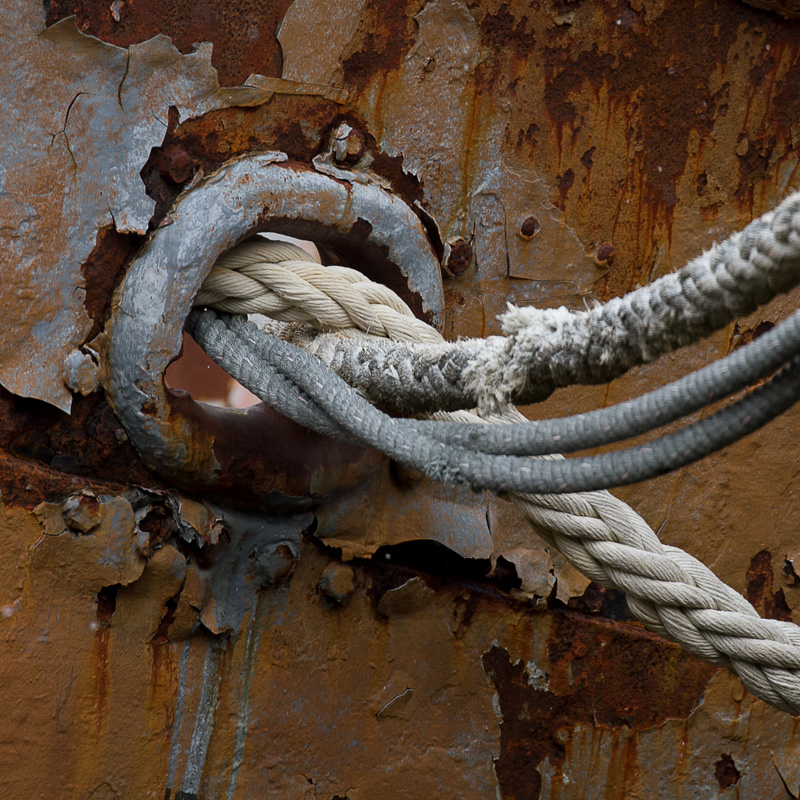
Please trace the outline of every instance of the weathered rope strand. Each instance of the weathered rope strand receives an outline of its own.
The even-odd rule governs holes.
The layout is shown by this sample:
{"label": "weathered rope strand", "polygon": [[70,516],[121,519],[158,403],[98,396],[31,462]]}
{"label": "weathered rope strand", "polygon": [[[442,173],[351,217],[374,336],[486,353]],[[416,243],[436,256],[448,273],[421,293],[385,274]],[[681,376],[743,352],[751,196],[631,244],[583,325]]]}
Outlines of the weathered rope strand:
{"label": "weathered rope strand", "polygon": [[[404,404],[411,400],[452,408],[469,396],[480,396],[485,406],[497,408],[509,396],[503,387],[491,389],[491,383],[502,371],[502,380],[518,381],[512,391],[542,397],[565,376],[585,383],[617,371],[703,336],[797,282],[800,263],[798,195],[676,274],[646,289],[590,312],[512,310],[503,322],[510,339],[475,343],[415,345],[383,345],[369,341],[347,346],[321,335],[314,344],[337,371],[371,384],[373,375],[382,375],[379,395],[403,385]],[[625,590],[631,610],[647,627],[672,639],[699,656],[734,670],[753,693],[789,713],[800,714],[800,629],[789,623],[760,619],[750,604],[719,580],[703,564],[677,548],[664,546],[637,513],[606,492],[559,494],[514,492],[510,495],[539,533],[596,583]],[[478,485],[518,489],[533,485],[526,477],[510,486],[491,483],[507,474],[509,464],[519,472],[561,474],[589,460],[552,458],[523,459],[480,452],[484,443],[498,440],[481,425],[479,434],[445,434],[432,422],[389,419],[364,401],[348,386],[296,348],[262,334],[241,318],[222,320],[211,312],[191,315],[188,326],[198,340],[243,383],[291,418],[320,431],[368,443],[389,443],[389,453],[445,480],[478,480]],[[637,451],[638,462],[681,461],[690,431],[704,447],[741,414],[767,418],[795,400],[800,390],[796,319],[757,349],[715,368],[726,387],[742,388],[742,375],[767,374],[764,362],[772,359],[770,370],[787,363],[776,378],[717,415],[648,446],[657,456]],[[332,325],[315,319],[319,327],[372,330],[371,309],[356,305]],[[679,406],[686,409],[706,397],[720,398],[713,371],[683,380],[697,396]],[[540,378],[530,367],[554,341],[562,341]],[[538,435],[523,424],[513,452],[528,452]],[[478,366],[489,370],[480,386],[465,387],[464,376]],[[289,297],[294,302],[326,305],[312,290]],[[636,430],[647,402],[641,402],[627,418],[628,430]],[[509,408],[490,423],[518,422],[524,418]],[[594,341],[588,333],[596,323],[606,326],[606,339]],[[472,425],[481,418],[461,411],[449,417]],[[464,437],[475,449],[457,445],[451,437]],[[579,438],[581,420],[569,435]],[[733,366],[736,374],[726,377],[725,370]],[[557,363],[559,354],[568,356],[564,364]]]}
{"label": "weathered rope strand", "polygon": [[[692,653],[734,670],[753,693],[784,711],[800,715],[800,631],[790,624],[760,619],[749,603],[720,581],[703,564],[677,548],[663,546],[646,523],[632,509],[605,491],[580,494],[540,495],[513,494],[509,495],[541,536],[598,585],[625,590],[630,609],[647,627],[677,642]],[[225,323],[212,312],[190,315],[189,328],[195,338],[242,382],[266,401],[301,423],[335,436],[340,428],[314,401],[274,368],[261,361],[258,331],[244,319],[235,318]],[[481,419],[463,411],[452,416],[463,422]],[[501,418],[490,418],[490,422],[522,418],[514,409]],[[300,351],[295,348],[280,357],[296,358]],[[530,463],[560,463],[556,460],[534,459]],[[328,396],[327,386],[321,397]]]}
{"label": "weathered rope strand", "polygon": [[358,330],[397,341],[438,343],[442,340],[428,325],[416,318],[410,308],[393,292],[386,287],[368,280],[363,274],[355,270],[338,266],[325,267],[309,261],[306,252],[290,243],[261,240],[245,243],[223,255],[207,277],[195,302],[199,306],[206,306],[237,314],[259,313],[284,322],[307,322],[321,330]]}
{"label": "weathered rope strand", "polygon": [[508,402],[535,402],[549,395],[555,387],[574,384],[607,382],[637,364],[648,362],[675,348],[695,342],[800,283],[800,193],[794,193],[774,209],[677,271],[629,294],[587,311],[570,312],[566,309],[511,308],[502,318],[505,336],[448,343],[406,344],[372,341],[325,343],[325,361],[350,384],[383,408],[400,414],[473,407],[496,408]]}
{"label": "weathered rope strand", "polygon": [[240,343],[231,342],[230,349],[223,354],[224,363],[236,379],[248,386],[250,378],[247,357],[249,351],[282,375],[316,403],[343,431],[408,466],[421,470],[434,480],[501,492],[533,492],[541,494],[590,491],[641,481],[694,462],[759,428],[800,398],[800,355],[792,360],[778,375],[737,402],[704,419],[645,445],[589,457],[554,461],[532,461],[524,457],[487,454],[456,445],[446,444],[420,430],[416,421],[395,419],[374,407],[316,359],[298,348],[264,333],[239,316],[220,321],[240,337]]}

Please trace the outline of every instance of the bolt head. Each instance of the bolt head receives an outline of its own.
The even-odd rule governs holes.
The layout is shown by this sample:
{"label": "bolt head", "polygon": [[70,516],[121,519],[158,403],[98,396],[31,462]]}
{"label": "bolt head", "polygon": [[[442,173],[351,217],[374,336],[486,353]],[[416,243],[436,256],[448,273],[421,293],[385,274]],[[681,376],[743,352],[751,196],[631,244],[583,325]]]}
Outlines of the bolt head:
{"label": "bolt head", "polygon": [[334,161],[341,166],[351,166],[360,161],[364,154],[365,148],[365,140],[362,133],[346,123],[342,123],[334,132],[332,153]]}
{"label": "bolt head", "polygon": [[294,554],[287,545],[281,544],[269,549],[251,554],[252,561],[251,568],[252,573],[263,587],[269,586],[286,580],[290,577],[294,569],[296,561]]}
{"label": "bolt head", "polygon": [[525,239],[529,240],[534,238],[540,229],[540,222],[533,216],[528,216],[522,223],[520,229],[520,235]]}
{"label": "bolt head", "polygon": [[338,605],[345,605],[353,594],[355,587],[355,571],[346,564],[330,563],[323,572],[319,582],[319,590],[321,594]]}

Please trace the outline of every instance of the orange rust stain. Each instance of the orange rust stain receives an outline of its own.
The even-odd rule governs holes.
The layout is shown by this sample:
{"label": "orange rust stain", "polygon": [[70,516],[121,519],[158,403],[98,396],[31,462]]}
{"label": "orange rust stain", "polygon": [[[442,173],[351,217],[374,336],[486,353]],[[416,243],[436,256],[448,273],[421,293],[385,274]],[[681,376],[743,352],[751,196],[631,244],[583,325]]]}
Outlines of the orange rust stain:
{"label": "orange rust stain", "polygon": [[[478,73],[481,92],[488,96],[507,93],[511,97],[509,135],[523,158],[545,172],[553,186],[553,202],[566,210],[569,224],[587,241],[601,241],[621,223],[617,262],[600,287],[600,297],[611,297],[647,279],[654,253],[654,243],[665,238],[669,254],[674,207],[692,202],[681,194],[691,143],[696,141],[710,163],[729,147],[732,104],[771,92],[782,97],[781,113],[789,118],[773,125],[771,112],[762,119],[771,136],[769,152],[784,155],[770,161],[770,171],[797,157],[791,131],[797,91],[797,61],[800,51],[791,26],[744,4],[701,3],[689,14],[673,4],[661,12],[643,12],[604,5],[571,9],[568,15],[562,7],[546,3],[535,16],[521,5],[486,1],[475,14],[482,40],[491,53],[492,73],[502,74],[503,85]],[[741,42],[768,42],[771,48],[760,55],[755,47],[750,57],[754,67],[769,75],[762,88],[738,80],[732,92],[730,79],[710,83],[715,68],[733,73],[728,60]],[[588,174],[586,154],[591,152],[592,184],[578,180],[580,192],[565,190],[564,176]],[[524,53],[494,44],[499,32],[510,41],[523,30],[527,36]],[[537,127],[538,151],[531,152],[527,132],[534,123]],[[703,206],[706,218],[714,218],[712,204]],[[743,220],[753,212],[752,203],[740,212]],[[767,152],[763,145],[754,148],[754,159]],[[597,204],[606,205],[610,212],[597,214]],[[734,195],[738,187],[725,184],[725,191]],[[754,180],[763,181],[768,175],[754,172]],[[596,31],[604,27],[608,35],[597,38]],[[543,114],[550,120],[549,129],[541,124]],[[632,215],[633,206],[646,209]],[[770,188],[772,198],[780,187]],[[537,68],[530,67],[535,54]],[[594,35],[586,36],[589,24]]]}
{"label": "orange rust stain", "polygon": [[109,671],[109,653],[111,630],[111,622],[115,611],[118,586],[111,586],[102,588],[97,597],[96,626],[94,630],[90,660],[91,660],[94,675],[95,713],[96,732],[100,734],[106,715],[110,676]]}
{"label": "orange rust stain", "polygon": [[341,62],[349,84],[363,90],[376,74],[389,74],[397,70],[413,45],[416,32],[414,17],[425,6],[425,0],[398,0],[393,4],[391,13],[387,13],[386,4],[381,0],[367,0],[362,9],[357,31],[343,53]]}
{"label": "orange rust stain", "polygon": [[634,734],[626,738],[624,747],[622,779],[618,791],[617,796],[625,796],[628,794],[633,794],[640,775],[640,767],[638,761],[638,755],[637,738]]}
{"label": "orange rust stain", "polygon": [[96,732],[100,735],[106,715],[109,684],[110,677],[109,672],[109,653],[110,627],[102,626],[95,631],[93,639],[91,658],[93,663],[94,677],[95,709],[94,707]]}
{"label": "orange rust stain", "polygon": [[572,612],[554,611],[549,644],[549,689],[531,687],[523,661],[513,663],[507,650],[495,644],[483,657],[484,668],[496,687],[503,718],[500,731],[501,751],[495,768],[504,798],[539,798],[542,780],[537,768],[546,759],[560,771],[566,758],[566,745],[576,725],[599,726],[620,732],[634,730],[627,736],[624,755],[610,760],[614,764],[621,763],[622,773],[608,797],[619,797],[619,784],[633,786],[639,778],[635,732],[652,728],[669,719],[686,719],[701,699],[707,683],[716,668],[686,654],[679,648],[632,625],[610,623]]}
{"label": "orange rust stain", "polygon": [[158,642],[154,641],[149,644],[151,663],[149,689],[152,694],[156,694],[158,689],[162,689],[168,685],[173,677],[173,664],[170,655],[169,647],[166,642]]}
{"label": "orange rust stain", "polygon": [[792,613],[786,601],[785,593],[783,587],[774,591],[774,573],[771,553],[766,550],[762,550],[753,557],[747,570],[746,577],[746,596],[760,614],[765,617],[788,622],[792,622]]}

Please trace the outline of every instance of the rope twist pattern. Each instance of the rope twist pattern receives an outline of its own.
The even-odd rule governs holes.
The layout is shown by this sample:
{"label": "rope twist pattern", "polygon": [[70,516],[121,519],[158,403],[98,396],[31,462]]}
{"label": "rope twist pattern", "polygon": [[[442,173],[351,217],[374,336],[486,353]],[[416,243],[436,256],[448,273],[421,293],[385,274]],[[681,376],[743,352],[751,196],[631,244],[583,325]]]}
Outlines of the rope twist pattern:
{"label": "rope twist pattern", "polygon": [[[276,308],[271,314],[281,321],[310,322],[320,330],[361,331],[361,341],[344,343],[339,336],[306,336],[302,343],[349,383],[388,408],[454,409],[479,399],[494,413],[438,412],[435,417],[457,423],[505,424],[526,421],[515,408],[504,405],[509,397],[538,398],[558,384],[606,381],[633,365],[700,338],[800,281],[800,195],[794,195],[777,209],[674,274],[592,311],[512,309],[504,316],[505,339],[449,344],[430,328],[418,334],[416,325],[401,332],[381,320],[386,308],[402,317],[410,316],[390,300],[377,312],[386,289],[363,288],[365,277],[303,263],[296,250],[252,249],[248,244],[233,250],[197,301],[240,313]],[[761,619],[750,603],[716,577],[704,564],[678,548],[663,545],[645,521],[631,508],[604,490],[574,494],[509,494],[539,535],[596,584],[625,591],[631,612],[651,630],[669,638],[700,657],[735,671],[750,691],[783,711],[800,715],[800,628],[790,623]],[[339,423],[324,409],[322,393],[316,398],[300,390],[291,373],[269,357],[268,336],[243,319],[218,319],[213,312],[193,313],[187,325],[198,342],[238,380],[291,418],[330,435],[342,434]],[[332,270],[339,284],[316,283],[317,273]],[[314,287],[298,289],[284,277],[288,271]],[[365,333],[396,338],[401,344],[364,339]],[[250,283],[233,284],[230,272],[240,272]],[[256,259],[267,259],[270,270],[255,269]],[[345,296],[361,290],[363,302]],[[237,301],[227,301],[227,291],[236,292]],[[239,249],[242,253],[243,267],[235,266]],[[489,379],[475,377],[488,369]],[[258,308],[247,304],[259,297]]]}
{"label": "rope twist pattern", "polygon": [[428,325],[416,318],[410,308],[393,292],[383,285],[371,281],[354,269],[338,266],[325,267],[309,261],[307,253],[289,243],[262,240],[245,243],[223,255],[217,262],[204,283],[195,303],[238,314],[260,313],[284,322],[306,322],[323,331],[339,330],[358,335],[360,331],[393,340],[438,343],[441,339]]}
{"label": "rope twist pattern", "polygon": [[[358,342],[324,338],[314,346],[314,353],[373,403],[393,413],[408,414],[478,407],[492,412],[510,402],[527,403],[542,401],[561,385],[606,383],[636,365],[646,363],[674,349],[695,342],[800,283],[800,193],[794,193],[773,210],[693,260],[682,269],[637,290],[588,311],[510,307],[501,319],[505,336],[437,343],[427,339],[423,345],[409,336],[395,342],[370,339]],[[201,304],[240,313],[244,312],[204,294]],[[324,329],[332,329],[331,319],[317,324]],[[376,323],[369,322],[369,332],[379,331]],[[293,258],[307,259],[295,249]],[[263,309],[247,306],[247,313]]]}

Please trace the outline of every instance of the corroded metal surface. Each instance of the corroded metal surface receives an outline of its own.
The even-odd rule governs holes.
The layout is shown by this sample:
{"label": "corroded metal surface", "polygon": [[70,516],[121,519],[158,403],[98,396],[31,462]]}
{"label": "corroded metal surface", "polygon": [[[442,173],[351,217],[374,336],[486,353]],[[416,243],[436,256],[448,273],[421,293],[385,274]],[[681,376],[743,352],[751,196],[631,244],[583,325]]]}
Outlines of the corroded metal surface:
{"label": "corroded metal surface", "polygon": [[[117,307],[115,295],[151,228],[169,231],[168,210],[183,189],[237,158],[279,151],[298,167],[353,186],[370,179],[413,209],[443,266],[447,336],[494,334],[506,302],[579,306],[616,295],[659,276],[775,204],[800,178],[800,23],[735,0],[696,3],[420,0],[252,3],[51,0],[46,21],[41,3],[17,1],[3,11],[3,82],[2,299],[6,322],[0,342],[0,484],[4,533],[0,540],[0,793],[11,798],[217,797],[380,798],[788,797],[800,787],[797,722],[746,695],[738,681],[633,624],[620,595],[597,589],[532,538],[514,509],[496,498],[443,489],[382,459],[366,463],[362,482],[299,515],[238,512],[253,486],[292,485],[291,462],[332,487],[349,467],[334,447],[321,462],[298,433],[279,473],[254,451],[278,441],[277,420],[268,421],[241,467],[245,492],[232,480],[213,505],[187,483],[179,493],[142,463],[98,385]],[[770,617],[800,621],[798,410],[746,440],[690,468],[620,492],[658,531],[663,540],[693,552]],[[797,306],[797,292],[710,339],[607,386],[560,391],[530,414],[563,414],[618,401],[665,382],[751,339]],[[177,350],[180,319],[152,319],[158,373]],[[788,14],[793,3],[764,3]]]}
{"label": "corroded metal surface", "polygon": [[155,207],[138,175],[150,152],[163,139],[169,107],[174,107],[180,120],[226,105],[261,103],[269,94],[256,88],[220,91],[208,46],[184,57],[163,36],[125,50],[80,34],[70,19],[44,30],[41,4],[18,1],[4,6],[2,40],[18,44],[2,48],[2,73],[17,78],[4,81],[0,132],[6,148],[3,169],[3,294],[7,320],[0,342],[0,380],[11,392],[48,401],[67,411],[70,407],[65,360],[83,342],[92,325],[85,303],[87,289],[81,267],[91,253],[100,229],[112,224],[119,233],[144,234]]}

